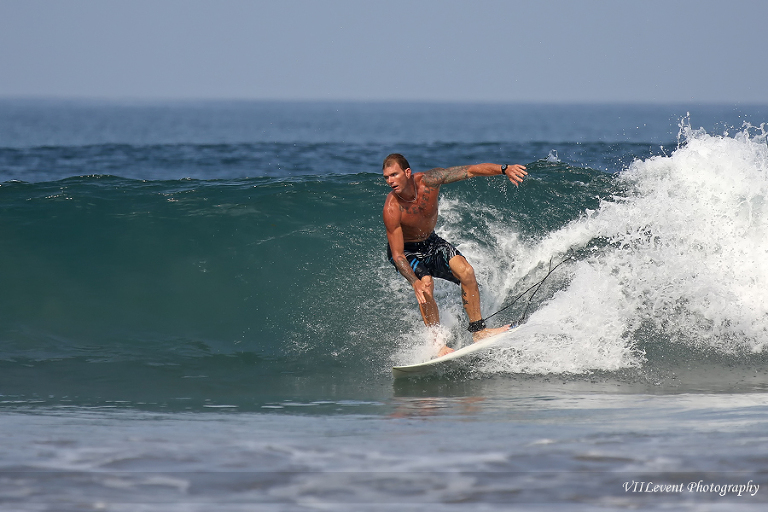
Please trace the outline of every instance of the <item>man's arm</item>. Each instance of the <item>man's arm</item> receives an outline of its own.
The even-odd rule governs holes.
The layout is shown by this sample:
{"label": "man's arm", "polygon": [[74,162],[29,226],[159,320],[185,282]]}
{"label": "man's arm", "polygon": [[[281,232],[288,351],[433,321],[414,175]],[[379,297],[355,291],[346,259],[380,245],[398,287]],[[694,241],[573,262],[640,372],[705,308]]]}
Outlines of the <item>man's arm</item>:
{"label": "man's arm", "polygon": [[414,272],[404,254],[404,239],[400,222],[400,214],[399,207],[391,202],[387,201],[384,208],[383,217],[388,241],[393,260],[396,268],[400,273],[413,287],[419,304],[427,303],[424,286]]}
{"label": "man's arm", "polygon": [[[463,180],[478,176],[492,176],[502,174],[502,166],[498,164],[486,163],[474,165],[432,169],[424,173],[424,183],[428,186],[435,187],[441,185]],[[523,181],[523,179],[527,174],[525,166],[519,165],[508,165],[504,173],[516,186]]]}
{"label": "man's arm", "polygon": [[418,279],[404,254],[403,248],[404,244],[403,240],[402,229],[398,227],[392,231],[387,228],[387,236],[395,267],[412,286]]}

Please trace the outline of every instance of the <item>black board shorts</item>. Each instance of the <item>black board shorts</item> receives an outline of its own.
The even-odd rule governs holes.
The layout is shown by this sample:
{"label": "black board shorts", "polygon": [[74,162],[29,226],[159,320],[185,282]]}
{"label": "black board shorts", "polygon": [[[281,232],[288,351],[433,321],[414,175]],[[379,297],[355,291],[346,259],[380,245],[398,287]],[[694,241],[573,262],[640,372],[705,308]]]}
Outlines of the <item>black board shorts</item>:
{"label": "black board shorts", "polygon": [[[433,232],[426,240],[419,242],[405,242],[404,247],[404,254],[415,274],[420,279],[427,275],[460,284],[459,280],[454,276],[448,263],[454,256],[463,256],[453,245],[438,236]],[[394,266],[394,261],[392,257],[391,248],[387,244],[387,258]]]}

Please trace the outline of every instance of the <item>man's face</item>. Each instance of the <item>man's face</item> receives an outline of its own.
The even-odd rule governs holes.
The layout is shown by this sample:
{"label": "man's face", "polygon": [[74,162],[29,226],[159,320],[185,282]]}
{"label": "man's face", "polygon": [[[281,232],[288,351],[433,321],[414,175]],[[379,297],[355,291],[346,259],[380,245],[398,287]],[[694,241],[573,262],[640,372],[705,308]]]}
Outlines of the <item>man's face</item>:
{"label": "man's face", "polygon": [[387,183],[396,194],[400,194],[404,191],[408,184],[411,176],[411,170],[410,168],[403,170],[396,162],[383,170],[383,175]]}

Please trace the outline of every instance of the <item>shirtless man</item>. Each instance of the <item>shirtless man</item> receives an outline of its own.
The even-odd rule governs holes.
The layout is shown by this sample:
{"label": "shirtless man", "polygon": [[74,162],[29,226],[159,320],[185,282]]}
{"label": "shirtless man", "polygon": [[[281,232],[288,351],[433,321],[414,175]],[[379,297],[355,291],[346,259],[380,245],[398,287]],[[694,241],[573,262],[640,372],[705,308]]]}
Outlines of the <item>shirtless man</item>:
{"label": "shirtless man", "polygon": [[[508,329],[509,325],[493,329],[487,328],[481,314],[479,290],[473,268],[454,246],[437,236],[434,232],[438,216],[438,196],[441,185],[480,176],[504,175],[515,185],[520,184],[527,173],[523,165],[503,165],[487,163],[466,166],[432,169],[422,173],[413,173],[406,159],[401,154],[391,154],[383,162],[383,175],[387,183],[392,189],[385,201],[383,216],[388,242],[388,257],[395,267],[413,287],[425,325],[430,327],[439,325],[439,311],[433,296],[434,285],[433,276],[461,285],[463,304],[469,319],[469,329],[475,342]],[[451,348],[445,346],[440,349],[438,356],[453,352]]]}

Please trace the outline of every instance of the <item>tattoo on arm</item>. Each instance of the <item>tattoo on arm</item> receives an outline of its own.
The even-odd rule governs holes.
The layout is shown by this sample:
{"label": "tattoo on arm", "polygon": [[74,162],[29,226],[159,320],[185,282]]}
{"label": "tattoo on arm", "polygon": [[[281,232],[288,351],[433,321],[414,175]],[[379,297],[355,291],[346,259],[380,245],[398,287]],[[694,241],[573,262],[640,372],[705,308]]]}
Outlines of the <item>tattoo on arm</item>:
{"label": "tattoo on arm", "polygon": [[394,259],[395,265],[397,269],[406,279],[411,285],[418,279],[405,256],[401,256],[401,257]]}
{"label": "tattoo on arm", "polygon": [[446,184],[467,179],[470,177],[468,172],[469,166],[456,166],[458,167],[442,168],[437,168],[427,171],[424,176],[425,184],[429,186],[437,186],[442,184]]}

